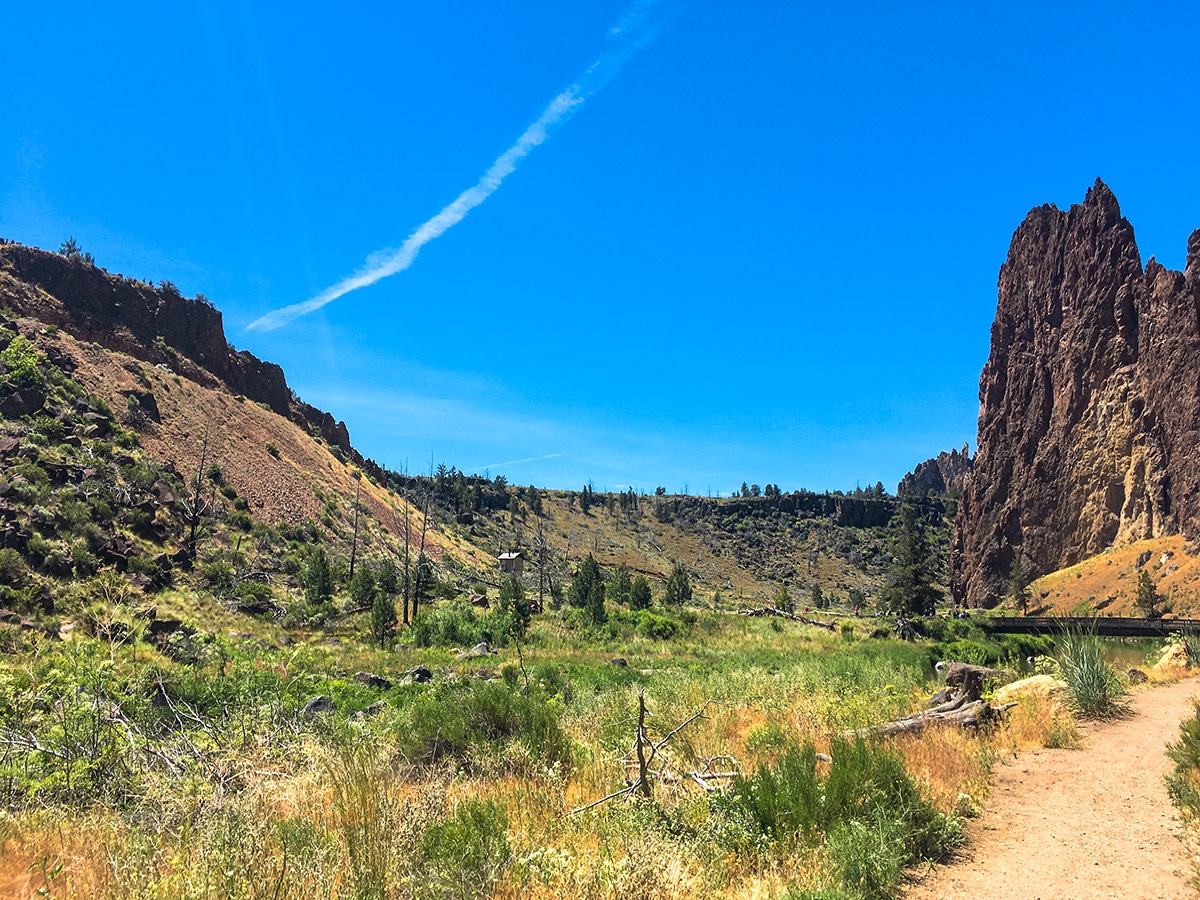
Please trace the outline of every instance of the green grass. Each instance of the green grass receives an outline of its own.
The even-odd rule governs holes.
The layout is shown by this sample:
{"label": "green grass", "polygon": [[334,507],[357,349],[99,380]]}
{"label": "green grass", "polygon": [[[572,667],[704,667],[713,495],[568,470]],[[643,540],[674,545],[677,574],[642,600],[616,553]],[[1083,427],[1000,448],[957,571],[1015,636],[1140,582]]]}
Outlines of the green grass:
{"label": "green grass", "polygon": [[1125,697],[1129,689],[1124,677],[1111,665],[1105,661],[1102,641],[1095,634],[1087,632],[1065,633],[1059,640],[1057,647],[1057,667],[1059,675],[1067,686],[1067,696],[1073,711],[1082,718],[1106,720],[1128,715],[1128,705]]}

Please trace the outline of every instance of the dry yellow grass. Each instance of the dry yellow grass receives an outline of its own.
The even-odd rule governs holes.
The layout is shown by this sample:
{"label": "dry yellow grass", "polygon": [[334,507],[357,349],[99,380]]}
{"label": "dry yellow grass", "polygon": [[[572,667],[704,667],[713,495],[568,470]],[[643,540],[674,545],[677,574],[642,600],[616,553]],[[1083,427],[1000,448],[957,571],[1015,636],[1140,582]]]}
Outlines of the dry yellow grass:
{"label": "dry yellow grass", "polygon": [[[1033,596],[1030,609],[1041,607],[1046,614],[1140,615],[1134,606],[1139,574],[1143,569],[1151,574],[1159,592],[1171,602],[1173,615],[1184,617],[1200,612],[1200,558],[1180,534],[1135,542],[1113,548],[1070,567],[1042,576],[1031,585]],[[1146,561],[1139,568],[1137,560],[1148,554]]]}

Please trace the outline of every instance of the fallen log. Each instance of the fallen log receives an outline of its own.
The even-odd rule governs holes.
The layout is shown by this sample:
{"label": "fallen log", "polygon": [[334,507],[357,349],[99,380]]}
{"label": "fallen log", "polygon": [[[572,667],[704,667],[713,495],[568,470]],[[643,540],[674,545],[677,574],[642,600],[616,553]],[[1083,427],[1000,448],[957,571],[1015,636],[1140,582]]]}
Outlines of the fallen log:
{"label": "fallen log", "polygon": [[966,695],[973,700],[980,699],[985,680],[998,678],[1003,675],[1001,671],[986,667],[958,662],[939,662],[934,666],[943,676],[947,688],[958,688],[958,693]]}
{"label": "fallen log", "polygon": [[737,610],[735,614],[754,617],[775,616],[826,629],[834,632],[837,627],[834,623],[811,619],[781,610],[773,606],[765,606],[758,608]]}
{"label": "fallen log", "polygon": [[963,695],[949,702],[929,710],[877,725],[844,732],[843,737],[889,736],[917,732],[933,724],[946,724],[961,727],[980,727],[1001,715],[1015,704],[1010,704],[994,707],[982,700],[969,700]]}

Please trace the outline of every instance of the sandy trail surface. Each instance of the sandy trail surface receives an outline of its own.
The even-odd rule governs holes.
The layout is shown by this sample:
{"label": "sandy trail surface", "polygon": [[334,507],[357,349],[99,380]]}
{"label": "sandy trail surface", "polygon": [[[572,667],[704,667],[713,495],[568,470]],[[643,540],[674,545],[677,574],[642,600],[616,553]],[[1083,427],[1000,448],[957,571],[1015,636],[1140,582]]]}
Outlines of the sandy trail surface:
{"label": "sandy trail surface", "polygon": [[1082,750],[1042,750],[1022,752],[1016,759],[997,764],[992,793],[981,817],[967,823],[968,844],[950,864],[918,874],[904,896],[908,900],[1010,900],[1047,900],[1197,898],[1200,892],[1190,886],[1191,864],[1181,836],[1180,822],[1165,790],[1164,775],[1172,768],[1164,747],[1179,738],[1179,723],[1193,712],[1192,699],[1200,694],[1200,682],[1191,679],[1135,692],[1132,704],[1134,715],[1120,722],[1083,725],[1085,742]]}

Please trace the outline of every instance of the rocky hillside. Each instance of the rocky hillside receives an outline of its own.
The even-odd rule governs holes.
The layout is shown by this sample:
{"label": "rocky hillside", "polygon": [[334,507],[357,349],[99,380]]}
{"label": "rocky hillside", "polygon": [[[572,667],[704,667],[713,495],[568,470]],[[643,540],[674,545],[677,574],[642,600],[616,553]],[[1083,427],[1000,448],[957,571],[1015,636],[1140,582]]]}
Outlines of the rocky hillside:
{"label": "rocky hillside", "polygon": [[[0,243],[0,350],[31,365],[28,382],[0,365],[0,453],[11,469],[0,478],[0,547],[20,554],[7,587],[52,595],[112,564],[148,592],[167,584],[211,587],[204,572],[233,558],[239,571],[268,574],[275,600],[285,607],[300,596],[295,573],[318,543],[344,563],[354,544],[371,558],[397,555],[407,526],[417,541],[422,533],[443,596],[468,596],[499,581],[495,553],[514,548],[543,559],[552,579],[561,585],[588,552],[610,571],[624,565],[661,589],[676,560],[686,564],[702,599],[718,596],[734,604],[770,600],[785,586],[797,598],[817,596],[844,601],[875,596],[889,569],[888,527],[899,504],[881,486],[849,493],[778,492],[725,499],[552,491],[470,476],[444,465],[419,478],[391,472],[355,452],[344,424],[294,397],[279,367],[233,348],[225,338],[220,313],[203,298],[187,299],[169,284],[152,285],[107,273],[79,254],[65,255]],[[936,546],[946,547],[951,503],[928,497],[960,479],[970,459],[958,452],[943,454],[909,477]],[[208,512],[194,569],[179,570],[198,484]],[[175,561],[169,578],[145,560]],[[23,605],[4,591],[0,573],[0,605]],[[137,515],[117,511],[123,505],[142,509]]]}
{"label": "rocky hillside", "polygon": [[961,451],[955,450],[940,453],[935,457],[918,464],[914,470],[903,477],[898,486],[897,495],[901,497],[924,497],[931,493],[936,496],[941,496],[951,493],[959,494],[972,469],[973,461],[970,455],[968,445],[964,445]]}
{"label": "rocky hillside", "polygon": [[1169,271],[1152,259],[1143,266],[1131,224],[1123,218],[1114,194],[1099,179],[1081,203],[1063,212],[1050,204],[1031,211],[1015,233],[999,277],[999,295],[989,358],[981,374],[978,449],[972,474],[965,482],[951,562],[954,598],[971,606],[991,606],[1003,595],[1014,558],[1038,576],[1067,567],[1118,544],[1176,534],[1192,540],[1200,531],[1200,271],[1200,229],[1189,236],[1186,272]]}

